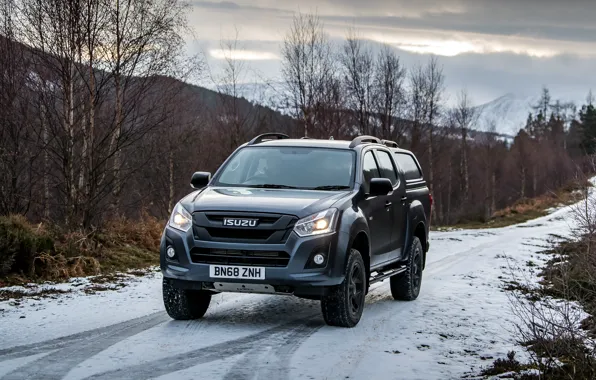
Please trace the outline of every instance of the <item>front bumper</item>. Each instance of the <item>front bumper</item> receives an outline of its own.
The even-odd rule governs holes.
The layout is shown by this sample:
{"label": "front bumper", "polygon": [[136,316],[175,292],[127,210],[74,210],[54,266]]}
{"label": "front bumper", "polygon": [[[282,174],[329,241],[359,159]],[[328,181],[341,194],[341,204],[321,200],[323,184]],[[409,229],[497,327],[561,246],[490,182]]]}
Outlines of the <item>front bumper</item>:
{"label": "front bumper", "polygon": [[[324,294],[323,288],[341,284],[344,278],[345,254],[348,249],[348,235],[338,231],[332,234],[301,238],[292,231],[284,243],[276,244],[236,243],[198,240],[191,230],[183,232],[167,226],[162,236],[160,248],[160,257],[161,269],[165,278],[177,287],[197,289],[214,289],[213,284],[222,282],[229,283],[265,284],[276,286],[277,292],[288,293],[299,295],[319,295]],[[265,280],[243,279],[233,279],[211,278],[209,270],[210,264],[192,262],[191,255],[197,249],[201,249],[249,251],[280,251],[289,254],[289,260],[286,266],[281,267],[265,266]],[[321,268],[306,268],[315,251],[320,251],[323,246],[327,249],[327,258],[325,266]],[[173,260],[168,258],[165,253],[168,246],[173,246],[176,252],[176,256]]]}

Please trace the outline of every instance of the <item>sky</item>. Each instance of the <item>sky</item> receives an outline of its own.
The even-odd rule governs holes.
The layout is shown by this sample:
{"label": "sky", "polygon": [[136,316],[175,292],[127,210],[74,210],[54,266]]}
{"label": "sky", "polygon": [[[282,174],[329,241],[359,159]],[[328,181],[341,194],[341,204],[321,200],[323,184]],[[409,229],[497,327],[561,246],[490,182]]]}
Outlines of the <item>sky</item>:
{"label": "sky", "polygon": [[543,86],[548,86],[554,98],[579,102],[586,98],[588,91],[596,88],[596,0],[408,0],[302,0],[296,1],[276,0],[237,0],[223,1],[191,0],[192,8],[188,21],[195,31],[195,36],[188,41],[189,51],[203,54],[216,78],[224,56],[221,50],[221,41],[238,37],[236,58],[242,61],[246,73],[241,79],[247,82],[280,81],[280,47],[296,12],[319,14],[331,42],[341,44],[348,28],[355,27],[360,37],[368,41],[372,47],[388,44],[395,49],[407,68],[426,61],[435,54],[445,72],[448,102],[454,101],[456,93],[465,88],[475,104],[482,104],[506,94],[525,96],[537,95]]}

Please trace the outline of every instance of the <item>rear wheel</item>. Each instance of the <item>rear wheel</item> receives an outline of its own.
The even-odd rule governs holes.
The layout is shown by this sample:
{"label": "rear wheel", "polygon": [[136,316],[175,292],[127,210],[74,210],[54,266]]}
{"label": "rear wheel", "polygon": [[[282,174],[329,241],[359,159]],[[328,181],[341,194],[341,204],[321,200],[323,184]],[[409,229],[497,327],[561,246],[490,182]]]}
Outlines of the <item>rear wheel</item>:
{"label": "rear wheel", "polygon": [[423,261],[423,247],[418,237],[414,237],[411,246],[405,272],[396,275],[390,278],[390,286],[392,295],[395,300],[400,300],[411,301],[416,299],[419,295],[422,281]]}
{"label": "rear wheel", "polygon": [[343,282],[331,290],[329,295],[323,297],[321,303],[322,311],[325,322],[329,325],[343,327],[352,327],[356,326],[360,319],[363,311],[366,291],[366,271],[363,259],[359,251],[351,249],[346,265],[346,276]]}
{"label": "rear wheel", "polygon": [[164,278],[162,283],[163,297],[164,304],[166,311],[170,317],[176,320],[187,320],[198,319],[204,316],[209,306],[211,299],[211,294],[200,290],[192,290],[175,288],[168,279]]}

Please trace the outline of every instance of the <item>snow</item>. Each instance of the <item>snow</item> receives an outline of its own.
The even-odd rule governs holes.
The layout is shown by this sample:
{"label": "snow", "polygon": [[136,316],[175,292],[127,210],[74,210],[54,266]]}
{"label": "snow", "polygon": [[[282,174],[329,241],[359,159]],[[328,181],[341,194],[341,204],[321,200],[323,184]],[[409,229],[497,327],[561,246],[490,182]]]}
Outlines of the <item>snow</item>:
{"label": "snow", "polygon": [[492,101],[476,107],[479,117],[476,127],[480,130],[489,131],[491,124],[494,123],[496,128],[497,133],[515,137],[521,129],[525,127],[529,113],[533,111],[531,107],[539,102],[540,96],[531,96],[527,97],[509,93]]}
{"label": "snow", "polygon": [[494,359],[505,356],[508,351],[516,350],[518,359],[523,360],[523,349],[516,344],[509,293],[503,291],[503,281],[512,280],[510,267],[519,267],[522,272],[515,275],[536,281],[536,268],[525,265],[531,260],[539,264],[544,260],[539,253],[551,234],[568,235],[572,224],[571,207],[563,207],[544,217],[519,225],[497,229],[433,232],[420,298],[412,302],[397,302],[391,298],[388,281],[372,286],[362,320],[354,329],[333,328],[324,325],[318,302],[281,296],[226,294],[215,296],[204,319],[196,321],[172,321],[164,313],[161,298],[161,277],[158,272],[132,281],[126,287],[89,294],[79,290],[46,298],[0,302],[0,376],[9,379],[32,378],[105,379],[155,378],[160,379],[237,379],[258,378],[283,379],[459,379],[466,375],[476,375]]}

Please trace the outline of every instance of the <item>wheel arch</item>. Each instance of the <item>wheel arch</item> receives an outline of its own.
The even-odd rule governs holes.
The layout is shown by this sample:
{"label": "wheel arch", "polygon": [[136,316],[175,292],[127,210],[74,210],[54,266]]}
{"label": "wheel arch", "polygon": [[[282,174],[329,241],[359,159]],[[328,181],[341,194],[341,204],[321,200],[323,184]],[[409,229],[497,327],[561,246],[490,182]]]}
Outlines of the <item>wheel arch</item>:
{"label": "wheel arch", "polygon": [[367,232],[363,230],[360,230],[353,234],[351,238],[348,250],[355,249],[359,251],[361,255],[365,265],[366,274],[367,288],[368,289],[369,282],[370,276],[370,263],[371,259],[370,254],[370,239]]}
{"label": "wheel arch", "polygon": [[422,245],[423,249],[423,270],[426,264],[427,245],[428,247],[427,236],[426,227],[424,223],[422,222],[418,222],[415,228],[412,236],[414,237],[418,237]]}

